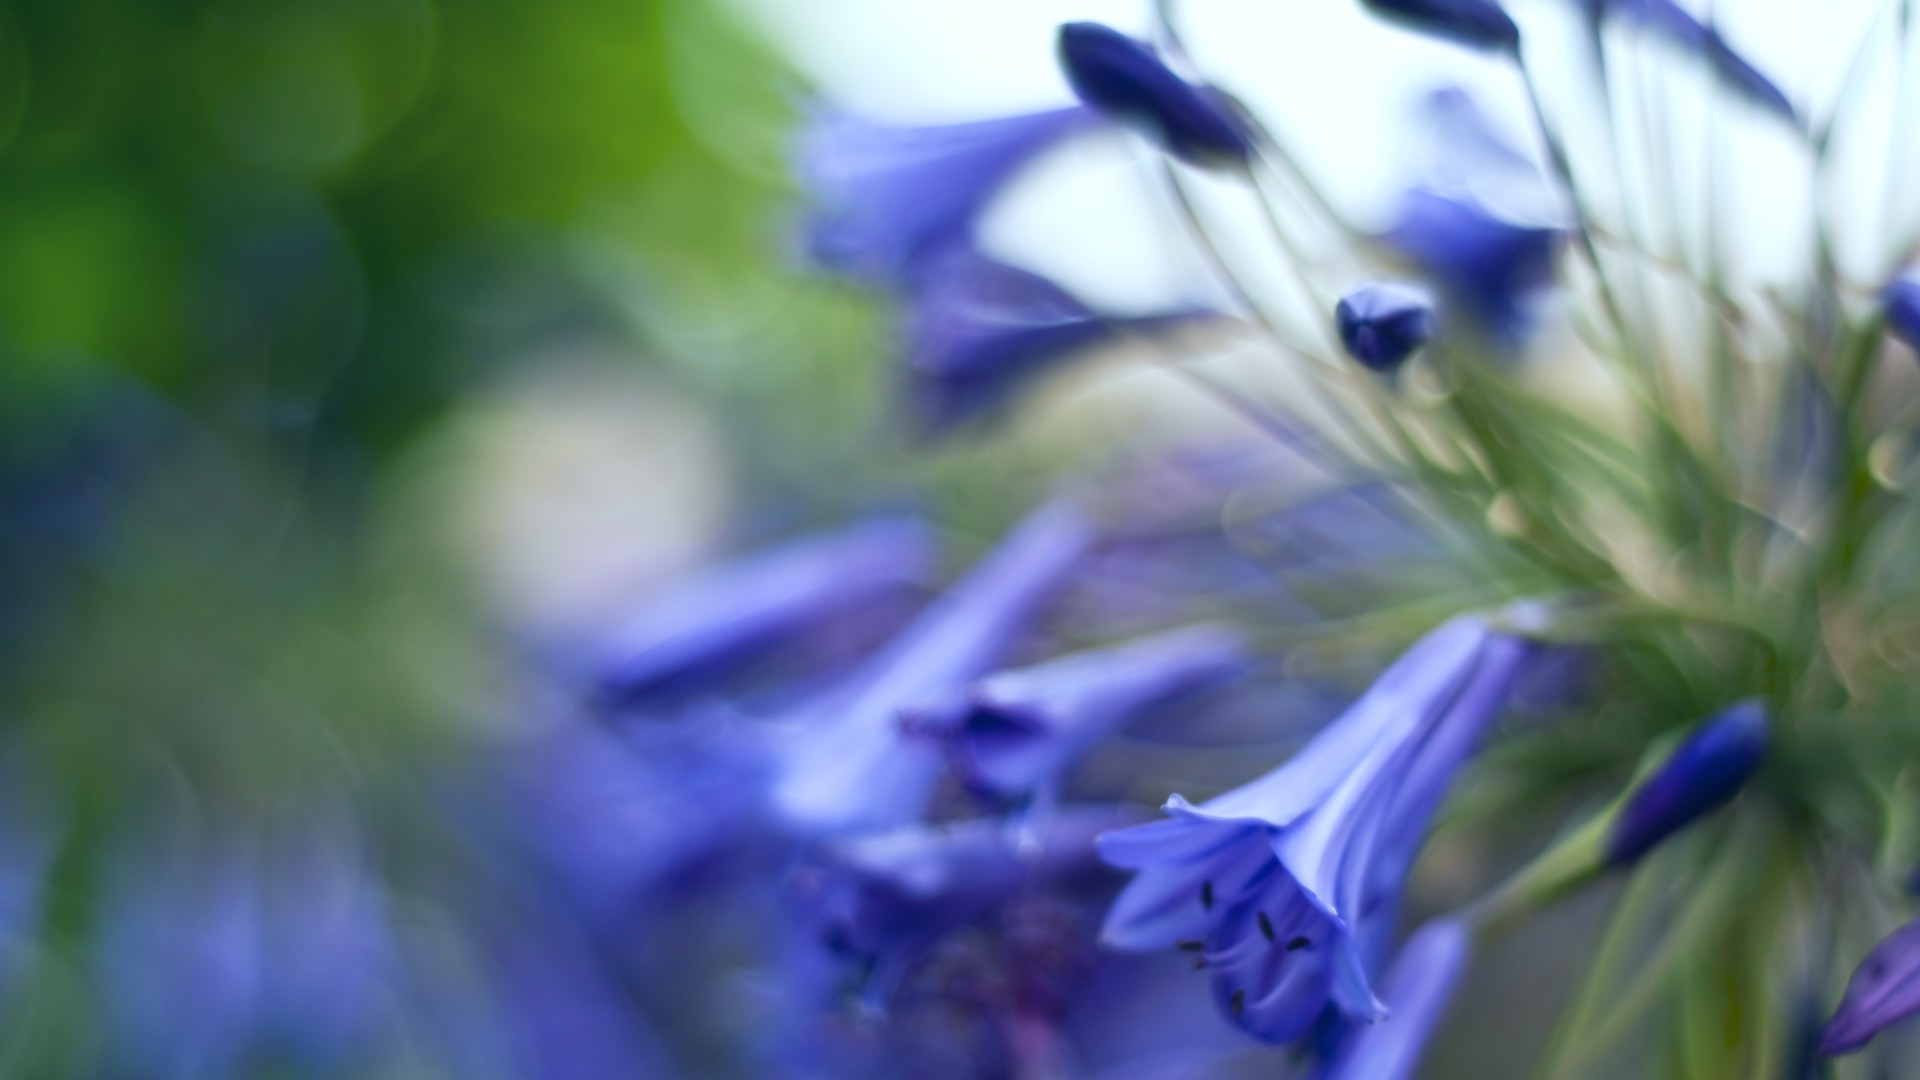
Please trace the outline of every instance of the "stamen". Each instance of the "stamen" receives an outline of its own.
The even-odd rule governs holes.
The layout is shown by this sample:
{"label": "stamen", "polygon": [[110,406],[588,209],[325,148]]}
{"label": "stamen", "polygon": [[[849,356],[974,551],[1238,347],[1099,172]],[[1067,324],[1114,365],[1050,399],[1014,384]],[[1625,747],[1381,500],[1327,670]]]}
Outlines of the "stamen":
{"label": "stamen", "polygon": [[1214,902],[1213,886],[1211,880],[1203,882],[1200,893],[1203,910],[1210,911]]}
{"label": "stamen", "polygon": [[1264,912],[1256,912],[1257,920],[1262,934],[1269,943],[1274,942],[1276,937],[1275,931],[1268,915]]}
{"label": "stamen", "polygon": [[1288,952],[1296,951],[1310,947],[1311,943],[1310,939],[1304,936],[1297,936],[1292,938],[1286,943],[1285,947]]}

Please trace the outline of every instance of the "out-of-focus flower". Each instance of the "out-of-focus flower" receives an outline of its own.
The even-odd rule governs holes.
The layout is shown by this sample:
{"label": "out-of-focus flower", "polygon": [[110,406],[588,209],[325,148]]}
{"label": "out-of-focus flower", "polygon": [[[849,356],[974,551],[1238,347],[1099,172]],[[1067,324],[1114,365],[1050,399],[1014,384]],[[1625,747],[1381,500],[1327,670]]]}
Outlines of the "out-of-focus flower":
{"label": "out-of-focus flower", "polygon": [[1470,931],[1461,921],[1442,918],[1424,925],[1402,946],[1383,982],[1381,995],[1389,1014],[1374,1024],[1349,1027],[1319,1080],[1405,1080],[1413,1075],[1432,1032],[1448,1006],[1454,989],[1470,955]]}
{"label": "out-of-focus flower", "polygon": [[992,668],[1093,542],[1093,528],[1073,509],[1058,503],[1032,514],[1003,544],[851,678],[848,689],[828,695],[794,724],[772,791],[773,806],[790,827],[803,833],[826,833],[890,827],[914,819],[924,806],[941,764],[936,750],[902,732],[897,718],[901,707],[979,677]]}
{"label": "out-of-focus flower", "polygon": [[1363,0],[1365,7],[1384,18],[1404,25],[1413,30],[1477,48],[1500,50],[1518,50],[1520,36],[1518,28],[1502,8],[1492,0]]}
{"label": "out-of-focus flower", "polygon": [[1740,96],[1797,126],[1799,122],[1797,111],[1784,93],[1727,43],[1717,30],[1702,23],[1672,0],[1586,0],[1589,10],[1603,17],[1617,17],[1643,27],[1679,48],[1702,58],[1719,81]]}
{"label": "out-of-focus flower", "polygon": [[1028,842],[1016,843],[1005,823],[996,819],[976,819],[956,824],[913,824],[870,836],[832,842],[823,850],[828,941],[836,950],[886,969],[875,971],[873,990],[883,997],[916,951],[944,932],[993,911],[1019,892],[1098,867],[1093,838],[1120,820],[1111,808],[1075,807],[1058,812]]}
{"label": "out-of-focus flower", "polygon": [[990,259],[970,247],[951,250],[932,262],[914,297],[907,328],[908,358],[904,374],[909,408],[921,428],[937,433],[992,412],[1035,379],[1095,345],[1125,333],[1153,333],[1181,322],[1208,317],[1214,313],[1197,309],[1126,318],[1101,316],[1046,278]]}
{"label": "out-of-focus flower", "polygon": [[1413,353],[1433,337],[1436,330],[1436,318],[1427,297],[1417,290],[1394,284],[1368,284],[1344,296],[1336,306],[1336,321],[1343,347],[1352,358],[1374,371],[1387,372],[1396,369]]}
{"label": "out-of-focus flower", "polygon": [[1058,37],[1058,56],[1070,84],[1080,100],[1111,117],[1145,132],[1152,140],[1178,158],[1199,165],[1243,164],[1253,152],[1252,140],[1226,100],[1212,89],[1193,85],[1174,73],[1148,45],[1096,21],[1062,24]]}
{"label": "out-of-focus flower", "polygon": [[898,519],[871,522],[831,535],[798,542],[713,571],[672,589],[611,635],[596,669],[599,694],[609,702],[627,705],[701,691],[779,646],[817,634],[828,621],[859,608],[891,602],[925,581],[935,560],[932,532],[919,522]]}
{"label": "out-of-focus flower", "polygon": [[1531,324],[1529,301],[1553,281],[1553,261],[1563,234],[1559,228],[1512,222],[1470,199],[1452,196],[1430,188],[1413,188],[1402,197],[1396,222],[1381,239],[1434,281],[1448,302],[1497,339],[1510,344],[1519,340]]}
{"label": "out-of-focus flower", "polygon": [[1896,337],[1911,348],[1920,349],[1920,274],[1909,268],[1886,286],[1882,294],[1887,325]]}
{"label": "out-of-focus flower", "polygon": [[1197,951],[1212,973],[1215,998],[1244,1030],[1268,1042],[1286,1042],[1304,1036],[1330,1002],[1351,1020],[1374,1020],[1384,1014],[1367,978],[1368,960],[1391,925],[1398,891],[1441,796],[1487,722],[1499,710],[1529,648],[1523,641],[1494,632],[1480,616],[1461,616],[1432,631],[1391,666],[1354,705],[1286,763],[1258,780],[1194,807],[1175,794],[1163,808],[1172,820],[1107,834],[1099,845],[1109,863],[1138,872],[1110,910],[1102,935],[1110,945],[1133,950],[1178,946]]}
{"label": "out-of-focus flower", "polygon": [[1760,764],[1767,742],[1767,717],[1765,705],[1757,699],[1740,702],[1713,717],[1688,736],[1656,770],[1631,793],[1611,827],[1605,849],[1607,863],[1616,867],[1635,861],[1668,836],[1733,798]]}
{"label": "out-of-focus flower", "polygon": [[1102,736],[1123,725],[1148,708],[1242,669],[1247,654],[1239,636],[1222,628],[1201,625],[1116,647],[1079,653],[1027,669],[998,673],[938,702],[908,710],[909,729],[940,740],[964,785],[980,794],[998,797],[1025,795],[1056,785],[1061,773]]}
{"label": "out-of-focus flower", "polygon": [[1818,1050],[1821,1055],[1836,1056],[1858,1051],[1881,1030],[1920,1011],[1920,919],[1903,926],[1881,941],[1868,955],[1850,979],[1838,1007],[1821,1034]]}
{"label": "out-of-focus flower", "polygon": [[1099,113],[1083,106],[954,125],[914,126],[880,124],[835,111],[816,116],[800,142],[799,172],[817,207],[808,229],[811,256],[828,269],[882,284],[899,285],[913,280],[927,255],[966,241],[973,219],[1016,170],[1062,139],[1099,122]]}

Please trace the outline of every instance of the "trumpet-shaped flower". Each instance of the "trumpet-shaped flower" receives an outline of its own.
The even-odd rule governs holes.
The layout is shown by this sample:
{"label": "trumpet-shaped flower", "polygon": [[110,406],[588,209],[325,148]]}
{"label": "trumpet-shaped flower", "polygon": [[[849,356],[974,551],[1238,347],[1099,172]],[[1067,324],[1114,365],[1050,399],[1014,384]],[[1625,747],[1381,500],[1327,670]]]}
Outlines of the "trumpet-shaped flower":
{"label": "trumpet-shaped flower", "polygon": [[1074,91],[1082,101],[1114,119],[1140,129],[1174,156],[1194,164],[1244,163],[1254,149],[1249,135],[1225,99],[1212,89],[1191,84],[1169,69],[1148,45],[1098,22],[1075,22],[1062,25],[1058,38],[1059,60]]}
{"label": "trumpet-shaped flower", "polygon": [[1329,1003],[1352,1020],[1377,1020],[1385,1010],[1370,986],[1367,962],[1390,928],[1400,886],[1451,777],[1500,706],[1529,649],[1523,641],[1494,632],[1482,617],[1461,616],[1437,628],[1394,663],[1357,702],[1287,762],[1260,779],[1196,806],[1175,794],[1163,808],[1171,819],[1103,836],[1100,850],[1109,863],[1138,872],[1110,911],[1102,934],[1109,944],[1130,950],[1178,946],[1196,951],[1213,974],[1215,998],[1244,1030],[1268,1042],[1286,1042],[1304,1036]]}
{"label": "trumpet-shaped flower", "polygon": [[1822,1055],[1835,1056],[1851,1053],[1865,1046],[1881,1029],[1920,1012],[1920,919],[1903,926],[1881,941],[1866,957],[1850,979],[1837,1009],[1821,1033],[1818,1049]]}
{"label": "trumpet-shaped flower", "polygon": [[1434,336],[1437,321],[1428,299],[1417,290],[1393,284],[1370,284],[1357,289],[1341,299],[1336,307],[1336,323],[1343,346],[1351,357],[1371,370],[1382,372],[1394,370]]}
{"label": "trumpet-shaped flower", "polygon": [[826,268],[879,283],[896,285],[913,281],[926,256],[966,240],[974,218],[1015,172],[1045,150],[1078,131],[1099,123],[1099,114],[1083,105],[1051,111],[951,125],[918,126],[881,124],[842,113],[817,115],[799,143],[799,174],[817,206],[807,231],[811,256]]}
{"label": "trumpet-shaped flower", "polygon": [[968,247],[951,250],[931,264],[915,296],[908,324],[909,358],[904,372],[909,408],[922,428],[935,433],[983,416],[1006,403],[1019,389],[1091,347],[1126,333],[1153,333],[1167,326],[1213,314],[1196,309],[1127,318],[1098,315],[1057,285],[1040,276],[990,259]]}
{"label": "trumpet-shaped flower", "polygon": [[911,820],[921,812],[939,772],[940,758],[933,748],[904,734],[897,719],[902,707],[976,678],[992,668],[1089,547],[1094,532],[1078,513],[1061,504],[1034,513],[967,577],[953,587],[852,678],[849,690],[829,695],[808,720],[796,721],[793,741],[779,763],[773,789],[773,806],[793,830],[817,834],[886,828]]}
{"label": "trumpet-shaped flower", "polygon": [[1113,648],[1079,653],[1027,669],[998,673],[930,706],[909,710],[909,729],[940,740],[963,783],[978,793],[1000,797],[1024,795],[1052,787],[1064,771],[1097,740],[1155,705],[1232,674],[1245,665],[1246,651],[1239,637],[1223,628],[1201,626],[1159,635]]}

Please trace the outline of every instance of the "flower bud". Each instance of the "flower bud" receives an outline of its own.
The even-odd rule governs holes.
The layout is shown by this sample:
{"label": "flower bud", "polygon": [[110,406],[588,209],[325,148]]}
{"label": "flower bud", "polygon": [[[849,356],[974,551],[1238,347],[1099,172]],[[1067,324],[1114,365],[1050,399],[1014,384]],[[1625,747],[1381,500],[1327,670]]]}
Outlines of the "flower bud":
{"label": "flower bud", "polygon": [[1437,320],[1427,297],[1417,290],[1396,284],[1369,284],[1353,291],[1339,301],[1335,313],[1339,335],[1346,352],[1365,367],[1378,372],[1388,372],[1398,368],[1410,355],[1434,336]]}
{"label": "flower bud", "polygon": [[1610,867],[1631,864],[1670,835],[1733,798],[1760,763],[1765,750],[1767,730],[1766,707],[1756,698],[1733,705],[1697,728],[1629,797],[1610,828],[1604,858]]}
{"label": "flower bud", "polygon": [[1098,22],[1077,22],[1061,25],[1058,42],[1059,58],[1070,85],[1081,100],[1113,118],[1140,128],[1177,158],[1198,165],[1244,162],[1253,152],[1250,137],[1223,97],[1212,89],[1191,84],[1169,69],[1149,46]]}
{"label": "flower bud", "polygon": [[1886,286],[1882,295],[1888,327],[1893,335],[1911,348],[1920,349],[1920,278],[1910,271],[1898,277]]}
{"label": "flower bud", "polygon": [[1517,51],[1520,31],[1503,9],[1491,0],[1363,0],[1364,5],[1376,14],[1418,32],[1446,39],[1469,47],[1506,51]]}
{"label": "flower bud", "polygon": [[1866,957],[1850,979],[1837,1010],[1822,1031],[1817,1051],[1824,1056],[1838,1056],[1858,1051],[1882,1029],[1920,1012],[1920,933],[1920,919],[1901,927],[1878,944]]}

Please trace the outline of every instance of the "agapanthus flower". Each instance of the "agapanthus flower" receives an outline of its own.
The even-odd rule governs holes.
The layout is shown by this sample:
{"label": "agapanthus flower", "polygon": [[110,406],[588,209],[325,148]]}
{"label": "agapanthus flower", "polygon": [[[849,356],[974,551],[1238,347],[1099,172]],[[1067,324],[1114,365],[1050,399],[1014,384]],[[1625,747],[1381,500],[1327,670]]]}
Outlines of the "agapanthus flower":
{"label": "agapanthus flower", "polygon": [[1883,288],[1882,297],[1887,325],[1893,334],[1910,348],[1920,349],[1920,274],[1909,268]]}
{"label": "agapanthus flower", "polygon": [[1732,91],[1763,109],[1798,125],[1798,113],[1784,93],[1727,43],[1717,29],[1702,23],[1672,0],[1587,0],[1589,10],[1606,17],[1617,17],[1641,26],[1677,47],[1702,58],[1719,81]]}
{"label": "agapanthus flower", "polygon": [[1507,51],[1518,50],[1520,37],[1518,27],[1499,4],[1489,0],[1362,0],[1368,9],[1383,17],[1416,31],[1477,48]]}
{"label": "agapanthus flower", "polygon": [[920,948],[953,928],[993,912],[1017,893],[1098,868],[1093,838],[1121,820],[1111,807],[1072,807],[1051,816],[1043,828],[1017,842],[1002,820],[984,818],[949,824],[911,824],[873,835],[830,842],[819,852],[822,880],[819,884],[827,941],[840,953],[880,967],[870,988],[877,1004]]}
{"label": "agapanthus flower", "polygon": [[1243,667],[1248,655],[1239,636],[1221,627],[1201,626],[1166,633],[1116,647],[1073,654],[1026,669],[997,673],[953,695],[907,710],[909,729],[940,741],[962,782],[975,792],[1000,798],[1025,795],[1053,787],[1064,770],[1096,741],[1152,707],[1227,676]]}
{"label": "agapanthus flower", "polygon": [[704,690],[781,645],[811,637],[837,616],[898,600],[926,580],[934,560],[933,534],[923,524],[905,518],[869,522],[832,535],[796,542],[704,574],[672,589],[608,635],[594,668],[599,694],[606,702],[627,705]]}
{"label": "agapanthus flower", "polygon": [[1381,995],[1389,1014],[1375,1024],[1350,1026],[1317,1080],[1406,1080],[1414,1075],[1422,1053],[1450,1001],[1455,987],[1470,957],[1471,933],[1465,922],[1444,918],[1425,924],[1401,947],[1383,981]]}
{"label": "agapanthus flower", "polygon": [[1821,1055],[1836,1056],[1851,1053],[1864,1047],[1879,1031],[1920,1011],[1920,919],[1904,925],[1880,942],[1866,957],[1850,979],[1836,1011],[1821,1033],[1818,1049]]}
{"label": "agapanthus flower", "polygon": [[1351,1020],[1371,1021],[1385,1014],[1369,983],[1369,962],[1390,930],[1400,885],[1451,777],[1500,707],[1529,647],[1476,616],[1459,616],[1428,634],[1383,673],[1366,694],[1288,761],[1260,779],[1194,807],[1176,794],[1163,807],[1171,820],[1109,834],[1099,841],[1103,857],[1138,874],[1110,910],[1102,935],[1111,946],[1126,949],[1189,948],[1210,968],[1216,1000],[1241,1028],[1267,1042],[1289,1042],[1304,1035],[1330,1003]]}
{"label": "agapanthus flower", "polygon": [[1049,111],[952,125],[913,126],[881,124],[836,111],[815,116],[800,143],[799,172],[816,205],[809,227],[809,252],[820,264],[838,272],[886,285],[910,284],[927,255],[967,241],[974,218],[1019,168],[1063,139],[1100,122],[1099,113],[1082,105]]}
{"label": "agapanthus flower", "polygon": [[1381,372],[1392,371],[1434,336],[1437,321],[1428,298],[1418,290],[1390,283],[1364,285],[1342,297],[1335,308],[1336,323],[1343,346],[1349,356],[1370,369]]}
{"label": "agapanthus flower", "polygon": [[1757,699],[1740,702],[1709,719],[1687,737],[1664,762],[1629,795],[1607,837],[1605,852],[1608,865],[1620,866],[1635,861],[1668,836],[1733,798],[1762,762],[1767,742],[1767,717],[1765,704]]}
{"label": "agapanthus flower", "polygon": [[1128,333],[1151,334],[1185,321],[1207,317],[1213,313],[1193,308],[1136,317],[1100,316],[1057,285],[1041,276],[991,259],[968,246],[950,250],[931,263],[913,297],[907,324],[908,357],[904,375],[909,406],[921,428],[935,433],[990,413],[1040,376],[1098,344]]}
{"label": "agapanthus flower", "polygon": [[1441,291],[1445,300],[1500,341],[1515,343],[1531,325],[1530,301],[1553,282],[1553,260],[1564,235],[1560,228],[1509,220],[1470,198],[1453,196],[1431,188],[1415,188],[1403,195],[1395,222],[1381,240],[1428,276]]}
{"label": "agapanthus flower", "polygon": [[1194,164],[1244,163],[1253,151],[1252,139],[1225,99],[1210,88],[1192,85],[1171,70],[1150,46],[1096,21],[1062,24],[1057,38],[1061,65],[1077,97],[1104,114],[1141,130],[1174,156]]}
{"label": "agapanthus flower", "polygon": [[792,741],[780,763],[772,794],[774,807],[791,828],[807,834],[890,827],[914,819],[924,806],[942,762],[936,750],[900,730],[900,708],[981,676],[994,667],[1093,542],[1094,531],[1076,510],[1056,503],[1033,514],[991,554],[850,678],[847,689],[831,693],[793,722]]}

